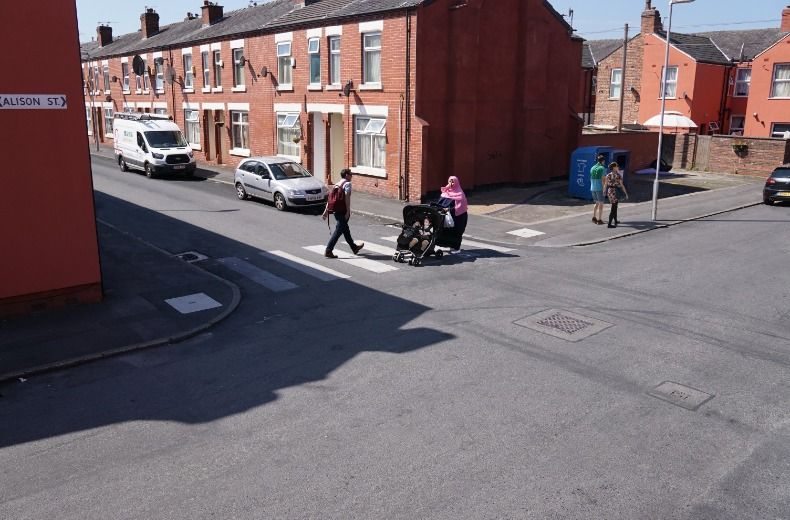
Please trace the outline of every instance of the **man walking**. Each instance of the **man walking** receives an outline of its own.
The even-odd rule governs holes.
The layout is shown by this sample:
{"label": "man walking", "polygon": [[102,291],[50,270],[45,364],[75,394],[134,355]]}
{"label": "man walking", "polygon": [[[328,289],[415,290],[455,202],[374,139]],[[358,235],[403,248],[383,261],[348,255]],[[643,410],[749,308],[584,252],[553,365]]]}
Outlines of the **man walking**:
{"label": "man walking", "polygon": [[598,155],[596,164],[591,168],[590,173],[591,187],[590,187],[592,198],[594,202],[594,206],[592,222],[599,225],[603,225],[602,216],[604,199],[602,179],[605,172],[605,166],[604,168],[605,159],[605,155]]}
{"label": "man walking", "polygon": [[329,213],[333,213],[336,220],[336,227],[326,247],[325,258],[338,258],[332,251],[342,234],[355,256],[364,247],[364,243],[357,244],[353,241],[348,223],[351,215],[351,200],[352,184],[351,186],[352,173],[350,169],[346,168],[341,171],[341,181],[332,187],[327,205],[322,215],[322,219],[326,220]]}

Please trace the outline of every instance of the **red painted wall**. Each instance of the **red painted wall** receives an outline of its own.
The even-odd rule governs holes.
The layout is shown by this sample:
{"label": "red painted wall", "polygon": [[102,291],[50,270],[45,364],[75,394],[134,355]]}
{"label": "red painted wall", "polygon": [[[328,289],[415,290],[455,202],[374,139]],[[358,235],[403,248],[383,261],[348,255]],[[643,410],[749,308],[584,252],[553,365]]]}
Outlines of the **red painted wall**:
{"label": "red painted wall", "polygon": [[[648,33],[644,38],[644,63],[642,75],[640,95],[641,99],[639,117],[641,123],[661,112],[660,88],[662,69],[665,59],[665,40]],[[666,110],[680,112],[691,118],[691,105],[688,99],[683,99],[683,92],[702,98],[703,94],[694,93],[696,70],[696,62],[687,55],[670,46],[669,67],[678,66],[677,98],[666,98]]]}
{"label": "red painted wall", "polygon": [[770,99],[773,76],[774,65],[778,63],[790,63],[790,36],[786,36],[783,40],[763,54],[756,57],[752,65],[752,73],[750,91],[746,113],[746,123],[744,135],[752,137],[771,137],[772,123],[790,123],[790,99]]}
{"label": "red painted wall", "polygon": [[84,300],[100,299],[100,273],[91,176],[80,73],[80,56],[75,3],[66,1],[29,0],[15,3],[3,12],[3,29],[0,33],[1,46],[12,51],[0,53],[0,93],[66,94],[68,102],[67,110],[0,110],[0,140],[3,144],[3,161],[7,166],[3,173],[3,186],[0,192],[2,252],[0,256],[0,312],[14,306],[18,312],[21,302],[44,301],[55,295],[61,299],[73,298],[72,292]]}
{"label": "red painted wall", "polygon": [[571,39],[565,26],[538,0],[469,0],[462,8],[450,9],[451,2],[444,0],[425,5],[419,10],[416,115],[427,123],[424,146],[424,191],[438,190],[450,174],[458,175],[464,187],[510,182],[525,183],[541,181],[565,174],[568,154],[576,147],[581,125],[576,113],[580,112],[579,98],[580,66],[568,66],[581,60],[581,41]]}
{"label": "red painted wall", "polygon": [[[686,100],[691,104],[691,119],[700,126],[700,133],[708,133],[709,122],[716,122],[719,126],[719,134],[723,124],[719,120],[722,109],[722,100],[725,95],[727,86],[726,84],[728,68],[720,65],[698,63],[696,66],[693,90],[687,93],[690,98]],[[680,89],[677,95],[682,96]]]}

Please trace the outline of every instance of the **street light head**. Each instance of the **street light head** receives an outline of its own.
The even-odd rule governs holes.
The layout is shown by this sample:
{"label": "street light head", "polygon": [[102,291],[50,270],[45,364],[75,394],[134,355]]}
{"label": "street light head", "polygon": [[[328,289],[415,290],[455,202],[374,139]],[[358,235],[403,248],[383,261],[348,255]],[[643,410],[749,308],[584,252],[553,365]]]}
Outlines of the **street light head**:
{"label": "street light head", "polygon": [[670,0],[669,3],[672,4],[690,3],[696,1],[694,0]]}

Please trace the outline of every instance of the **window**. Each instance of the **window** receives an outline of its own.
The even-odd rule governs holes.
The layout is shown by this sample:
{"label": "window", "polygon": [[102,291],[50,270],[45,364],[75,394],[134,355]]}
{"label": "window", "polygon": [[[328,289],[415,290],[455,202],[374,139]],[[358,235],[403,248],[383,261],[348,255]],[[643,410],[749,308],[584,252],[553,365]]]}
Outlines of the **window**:
{"label": "window", "polygon": [[135,111],[133,107],[125,104],[123,110],[124,113],[132,113]]}
{"label": "window", "polygon": [[201,54],[202,65],[203,77],[203,84],[204,88],[210,88],[210,74],[209,59],[209,55],[208,51],[202,51]]}
{"label": "window", "polygon": [[[666,69],[666,98],[676,98],[677,90],[678,66],[671,66]],[[661,90],[659,98],[663,96],[664,89],[662,84],[660,90]],[[662,66],[662,76],[664,71]]]}
{"label": "window", "polygon": [[143,79],[143,87],[145,92],[149,91],[150,85],[150,72],[147,63],[147,59],[144,58],[143,61],[144,66]]}
{"label": "window", "polygon": [[105,135],[111,136],[113,133],[113,108],[104,108],[104,117],[105,131]]}
{"label": "window", "polygon": [[734,93],[735,96],[740,97],[744,97],[749,95],[749,91],[751,74],[751,68],[743,68],[737,70]]}
{"label": "window", "polygon": [[340,36],[334,36],[329,38],[330,59],[329,68],[329,82],[333,85],[340,85]]}
{"label": "window", "polygon": [[245,84],[244,67],[241,62],[243,56],[244,48],[237,48],[232,51],[233,55],[233,59],[234,67],[233,71],[234,75],[234,87],[243,87]]}
{"label": "window", "polygon": [[310,38],[308,41],[308,51],[310,63],[310,84],[316,85],[321,83],[320,50],[320,42],[319,38]]}
{"label": "window", "polygon": [[622,69],[617,68],[611,70],[611,76],[609,98],[612,99],[619,99],[622,94]]}
{"label": "window", "polygon": [[772,126],[772,132],[771,137],[785,138],[786,139],[790,138],[790,123],[774,123]]}
{"label": "window", "polygon": [[249,127],[248,112],[244,111],[231,111],[232,133],[232,147],[235,149],[249,150]]}
{"label": "window", "polygon": [[292,84],[291,67],[291,42],[281,42],[277,44],[278,72],[278,81],[281,86],[289,86]]}
{"label": "window", "polygon": [[381,33],[363,34],[364,50],[363,73],[363,83],[381,83]]}
{"label": "window", "polygon": [[87,125],[88,135],[93,135],[93,129],[92,112],[92,108],[88,107],[86,107],[86,119]]}
{"label": "window", "polygon": [[215,50],[213,52],[214,74],[214,88],[222,88],[222,80],[221,76],[222,66],[221,51]]}
{"label": "window", "polygon": [[197,110],[192,110],[188,109],[184,111],[186,136],[188,143],[195,145],[199,145],[201,141],[200,137],[199,114]]}
{"label": "window", "polygon": [[154,111],[155,114],[160,115],[167,115],[167,109],[165,108],[155,108]]}
{"label": "window", "polygon": [[104,89],[106,92],[110,91],[110,83],[109,66],[107,65],[103,65],[103,81]]}
{"label": "window", "polygon": [[136,90],[138,93],[142,91],[142,85],[143,79],[141,75],[136,74],[135,76],[136,84],[135,82],[136,88]]}
{"label": "window", "polygon": [[184,88],[189,89],[194,89],[194,79],[193,68],[192,55],[190,54],[183,55],[184,77]]}
{"label": "window", "polygon": [[742,115],[738,116],[732,115],[730,122],[730,135],[743,135],[744,126],[745,122],[745,116]]}
{"label": "window", "polygon": [[790,97],[790,64],[775,64],[771,96],[773,98],[783,98]]}
{"label": "window", "polygon": [[355,122],[355,165],[377,168],[385,168],[386,137],[385,132],[386,119],[357,116]]}
{"label": "window", "polygon": [[155,68],[155,88],[157,92],[163,91],[164,89],[163,58],[157,58],[154,60]]}
{"label": "window", "polygon": [[278,139],[277,154],[298,157],[300,156],[300,150],[298,142],[293,142],[301,136],[299,114],[293,113],[277,113],[277,133]]}
{"label": "window", "polygon": [[123,89],[124,92],[129,92],[130,86],[129,67],[128,63],[122,63],[121,66],[122,67]]}

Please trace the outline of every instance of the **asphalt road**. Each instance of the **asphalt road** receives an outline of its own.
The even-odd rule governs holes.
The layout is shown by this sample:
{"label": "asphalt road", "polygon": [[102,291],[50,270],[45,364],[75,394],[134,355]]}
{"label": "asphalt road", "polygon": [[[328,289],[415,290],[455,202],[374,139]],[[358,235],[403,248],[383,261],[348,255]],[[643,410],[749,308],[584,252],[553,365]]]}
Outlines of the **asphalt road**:
{"label": "asphalt road", "polygon": [[[707,519],[790,518],[790,286],[785,275],[790,257],[790,207],[760,206],[584,248],[529,248],[504,252],[481,247],[415,268],[392,262],[383,251],[397,231],[377,221],[353,217],[354,238],[381,245],[381,252],[369,250],[366,267],[325,259],[306,247],[323,245],[329,233],[315,213],[280,213],[265,203],[236,200],[231,187],[209,181],[149,180],[93,159],[99,218],[174,253],[195,250],[209,257],[200,265],[243,286],[240,309],[209,333],[177,345],[129,355],[39,377],[3,388],[0,410],[0,518],[506,518]],[[328,267],[347,277],[326,281],[286,264],[273,251]]]}

